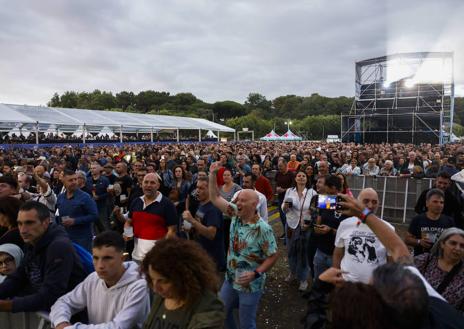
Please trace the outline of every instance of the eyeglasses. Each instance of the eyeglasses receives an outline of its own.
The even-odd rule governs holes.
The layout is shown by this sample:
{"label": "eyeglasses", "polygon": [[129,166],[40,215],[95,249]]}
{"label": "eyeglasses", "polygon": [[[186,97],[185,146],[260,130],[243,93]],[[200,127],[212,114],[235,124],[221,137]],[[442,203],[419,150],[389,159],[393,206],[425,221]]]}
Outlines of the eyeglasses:
{"label": "eyeglasses", "polygon": [[7,266],[13,262],[15,260],[11,257],[8,257],[3,260],[0,260],[0,267]]}

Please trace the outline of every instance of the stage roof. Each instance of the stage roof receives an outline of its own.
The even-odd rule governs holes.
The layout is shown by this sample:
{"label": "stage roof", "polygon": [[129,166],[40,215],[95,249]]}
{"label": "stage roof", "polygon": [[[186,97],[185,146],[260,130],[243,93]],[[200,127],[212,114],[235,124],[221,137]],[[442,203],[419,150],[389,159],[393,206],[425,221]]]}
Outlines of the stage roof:
{"label": "stage roof", "polygon": [[0,130],[7,130],[18,127],[34,131],[38,122],[40,131],[46,131],[52,124],[62,132],[72,132],[85,125],[87,131],[92,132],[98,132],[104,127],[108,127],[117,133],[121,128],[124,133],[137,132],[145,132],[165,130],[174,130],[178,129],[183,130],[208,130],[224,132],[234,132],[234,129],[200,118],[145,114],[123,112],[80,109],[60,108],[36,106],[5,104],[0,104]]}

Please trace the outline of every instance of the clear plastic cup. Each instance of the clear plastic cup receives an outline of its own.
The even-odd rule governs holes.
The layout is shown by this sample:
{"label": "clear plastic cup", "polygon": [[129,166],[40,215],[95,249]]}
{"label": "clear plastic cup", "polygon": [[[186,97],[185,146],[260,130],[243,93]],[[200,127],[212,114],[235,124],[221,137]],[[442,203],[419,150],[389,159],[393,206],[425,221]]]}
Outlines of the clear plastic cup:
{"label": "clear plastic cup", "polygon": [[185,220],[183,222],[183,228],[186,230],[190,230],[192,228],[192,224],[189,222]]}
{"label": "clear plastic cup", "polygon": [[288,208],[292,208],[293,206],[293,199],[291,198],[287,198],[284,202],[286,203]]}
{"label": "clear plastic cup", "polygon": [[124,229],[124,236],[129,238],[134,236],[133,227],[131,226],[125,226]]}
{"label": "clear plastic cup", "polygon": [[235,281],[238,285],[238,281],[244,273],[248,272],[248,270],[243,268],[236,268],[235,271]]}

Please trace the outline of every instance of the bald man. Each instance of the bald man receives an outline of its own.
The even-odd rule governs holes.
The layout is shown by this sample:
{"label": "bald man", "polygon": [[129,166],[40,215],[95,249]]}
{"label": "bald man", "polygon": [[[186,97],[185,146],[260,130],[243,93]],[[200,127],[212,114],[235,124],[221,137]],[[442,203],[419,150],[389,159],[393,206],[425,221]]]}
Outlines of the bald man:
{"label": "bald man", "polygon": [[145,255],[155,244],[159,239],[175,237],[178,223],[177,215],[175,206],[168,198],[158,191],[160,184],[160,180],[158,175],[154,173],[146,174],[142,182],[142,189],[144,194],[140,197],[133,200],[129,207],[128,217],[125,224],[125,230],[126,238],[130,238],[129,232],[131,227],[133,228],[134,248],[132,255],[133,260],[140,263],[143,259]]}
{"label": "bald man", "polygon": [[[369,227],[356,217],[350,217],[341,222],[336,234],[335,243],[335,247],[333,255],[333,266],[341,269],[344,273],[344,279],[348,281],[368,283],[374,269],[387,262],[387,251],[383,245]],[[369,211],[375,213],[378,207],[378,194],[373,188],[366,188],[360,192],[358,199]],[[393,230],[393,226],[385,222]]]}
{"label": "bald man", "polygon": [[220,297],[226,308],[226,328],[237,328],[233,311],[238,306],[239,310],[240,328],[256,328],[256,314],[261,296],[264,288],[266,272],[274,265],[277,259],[277,247],[272,228],[257,214],[256,210],[259,200],[257,193],[250,189],[244,189],[238,194],[235,204],[231,204],[219,195],[216,178],[219,168],[219,164],[213,163],[210,168],[211,172],[209,185],[210,197],[212,203],[223,212],[231,215],[230,240],[227,261],[226,279],[221,289]]}

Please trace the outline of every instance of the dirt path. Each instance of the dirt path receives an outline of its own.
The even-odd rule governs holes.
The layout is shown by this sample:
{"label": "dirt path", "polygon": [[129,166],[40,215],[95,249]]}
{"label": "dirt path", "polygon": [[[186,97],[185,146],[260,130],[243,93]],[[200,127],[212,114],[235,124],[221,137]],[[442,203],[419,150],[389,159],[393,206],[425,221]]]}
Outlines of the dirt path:
{"label": "dirt path", "polygon": [[[299,321],[306,311],[306,305],[305,301],[298,290],[298,282],[288,283],[284,281],[288,273],[286,250],[282,240],[278,240],[279,258],[276,264],[270,272],[267,278],[265,291],[262,298],[257,318],[257,328],[270,328],[274,329],[281,328],[291,329],[296,328],[303,328]],[[282,227],[280,223],[272,225],[277,237],[282,234]]]}

